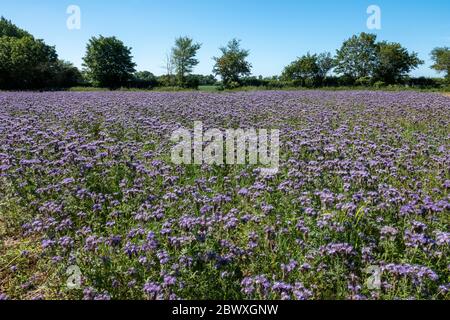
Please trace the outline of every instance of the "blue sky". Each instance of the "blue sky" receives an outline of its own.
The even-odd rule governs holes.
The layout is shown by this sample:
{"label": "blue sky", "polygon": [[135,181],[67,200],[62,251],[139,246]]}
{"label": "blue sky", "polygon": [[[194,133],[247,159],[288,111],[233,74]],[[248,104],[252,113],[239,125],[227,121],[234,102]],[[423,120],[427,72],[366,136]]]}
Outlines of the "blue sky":
{"label": "blue sky", "polygon": [[[407,1],[377,0],[189,0],[39,0],[0,0],[0,14],[50,44],[55,45],[60,58],[71,61],[80,68],[88,39],[93,35],[116,36],[131,48],[138,70],[148,70],[156,74],[162,74],[165,54],[169,52],[176,36],[187,35],[203,44],[198,56],[200,63],[195,69],[195,73],[210,74],[213,66],[212,57],[219,54],[218,48],[234,37],[242,40],[242,45],[251,51],[249,59],[253,65],[253,74],[267,76],[279,74],[285,66],[297,57],[308,52],[335,51],[350,35],[364,31],[376,33],[380,39],[399,42],[410,50],[418,52],[426,64],[412,74],[418,76],[436,76],[435,72],[429,69],[430,64],[429,53],[435,46],[450,46],[450,0]],[[381,8],[382,30],[367,30],[367,7],[374,4]],[[78,5],[81,10],[81,30],[69,30],[66,26],[67,15],[66,10],[69,5]]]}

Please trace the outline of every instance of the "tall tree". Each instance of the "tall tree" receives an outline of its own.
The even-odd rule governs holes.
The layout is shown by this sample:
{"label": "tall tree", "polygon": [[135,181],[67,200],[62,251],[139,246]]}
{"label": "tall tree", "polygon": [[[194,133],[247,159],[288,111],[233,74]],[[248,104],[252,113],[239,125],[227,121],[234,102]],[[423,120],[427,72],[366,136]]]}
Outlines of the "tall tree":
{"label": "tall tree", "polygon": [[299,85],[303,85],[307,82],[312,85],[316,84],[319,78],[319,75],[321,71],[318,64],[318,59],[316,54],[310,55],[312,54],[308,53],[294,61],[283,70],[282,78],[288,81],[293,81]]}
{"label": "tall tree", "polygon": [[240,79],[242,76],[246,76],[250,75],[251,71],[252,65],[246,60],[249,55],[249,51],[240,48],[240,41],[236,39],[232,39],[232,40],[228,42],[227,46],[220,48],[222,55],[221,57],[214,57],[215,65],[212,72],[216,75],[220,75],[223,83],[225,87],[232,87],[240,85]]}
{"label": "tall tree", "polygon": [[434,49],[431,54],[432,60],[434,61],[434,65],[431,67],[434,69],[438,71],[438,72],[442,72],[446,73],[446,78],[449,83],[450,83],[450,48],[448,47],[440,47]]}
{"label": "tall tree", "polygon": [[175,68],[177,77],[177,81],[179,86],[184,87],[187,85],[187,76],[191,73],[193,69],[199,62],[196,58],[197,51],[201,48],[201,44],[193,42],[193,39],[186,37],[180,37],[175,40],[175,45],[172,49],[172,62]]}
{"label": "tall tree", "polygon": [[27,36],[31,37],[32,35],[26,31],[21,29],[15,25],[9,20],[8,20],[2,16],[1,18],[0,16],[0,37],[7,36],[7,37],[22,38],[26,36]]}
{"label": "tall tree", "polygon": [[166,75],[169,77],[173,75],[174,71],[174,67],[173,58],[171,54],[167,53],[166,52],[163,69],[167,70],[166,71]]}
{"label": "tall tree", "polygon": [[308,53],[301,57],[300,57],[285,68],[282,75],[283,80],[292,81],[299,85],[315,86],[320,84],[324,79],[327,75],[330,70],[334,67],[334,59],[332,58],[330,53],[312,54]]}
{"label": "tall tree", "polygon": [[359,35],[355,35],[344,42],[341,48],[337,50],[336,61],[337,63],[335,71],[354,80],[361,78],[372,76],[377,64],[377,55],[378,51],[376,43],[376,35],[372,34],[362,33]]}
{"label": "tall tree", "polygon": [[57,70],[58,62],[56,51],[54,47],[46,45],[43,40],[35,39],[32,35],[16,26],[9,21],[2,17],[0,20],[0,88],[11,89],[33,89],[46,87],[50,86]]}
{"label": "tall tree", "polygon": [[425,63],[419,59],[417,53],[409,53],[406,48],[402,47],[399,43],[392,43],[384,41],[377,44],[377,64],[374,71],[374,78],[389,84],[392,84],[400,82],[402,78],[412,70],[418,67],[419,65]]}
{"label": "tall tree", "polygon": [[99,38],[94,37],[89,40],[85,57],[83,58],[86,74],[88,78],[94,85],[113,89],[122,86],[127,85],[132,78],[135,71],[136,64],[132,61],[131,48],[125,46],[123,42],[114,37],[105,37],[101,36]]}
{"label": "tall tree", "polygon": [[166,53],[164,61],[164,65],[161,67],[165,70],[165,74],[159,77],[159,81],[161,85],[166,86],[175,86],[176,84],[176,79],[174,75],[175,68],[172,55],[171,53]]}
{"label": "tall tree", "polygon": [[336,61],[335,60],[329,52],[325,52],[318,55],[317,56],[317,64],[319,68],[319,77],[323,80],[328,74],[336,65]]}

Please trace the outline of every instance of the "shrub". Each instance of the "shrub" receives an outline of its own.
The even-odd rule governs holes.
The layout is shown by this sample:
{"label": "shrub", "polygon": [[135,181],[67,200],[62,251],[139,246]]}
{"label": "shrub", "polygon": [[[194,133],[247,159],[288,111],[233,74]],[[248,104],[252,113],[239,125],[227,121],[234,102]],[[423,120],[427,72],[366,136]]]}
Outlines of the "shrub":
{"label": "shrub", "polygon": [[197,90],[200,83],[200,82],[199,78],[193,75],[190,75],[186,77],[185,83],[184,87],[190,89],[195,89]]}
{"label": "shrub", "polygon": [[132,88],[145,89],[151,89],[157,86],[158,86],[158,81],[157,79],[151,72],[147,71],[142,71],[134,74],[133,80],[132,80],[130,85]]}
{"label": "shrub", "polygon": [[386,83],[382,81],[379,81],[375,82],[373,86],[376,88],[381,88],[386,86]]}
{"label": "shrub", "polygon": [[370,86],[372,81],[370,77],[360,77],[362,78],[358,78],[355,82],[355,85],[360,86]]}

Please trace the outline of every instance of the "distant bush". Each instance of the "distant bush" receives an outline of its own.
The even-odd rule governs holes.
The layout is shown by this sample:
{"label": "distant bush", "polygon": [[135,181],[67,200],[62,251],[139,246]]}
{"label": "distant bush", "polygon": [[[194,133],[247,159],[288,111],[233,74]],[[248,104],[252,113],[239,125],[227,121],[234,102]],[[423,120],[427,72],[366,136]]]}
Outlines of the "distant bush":
{"label": "distant bush", "polygon": [[382,81],[378,81],[376,82],[372,85],[376,88],[381,88],[386,86],[386,83]]}
{"label": "distant bush", "polygon": [[194,89],[197,90],[200,84],[200,82],[199,78],[193,75],[187,75],[185,79],[184,88],[190,89]]}
{"label": "distant bush", "polygon": [[268,89],[279,89],[292,87],[294,86],[292,82],[292,81],[273,80],[271,79],[272,80],[267,80],[265,87]]}
{"label": "distant bush", "polygon": [[442,79],[438,79],[422,77],[417,77],[419,78],[409,78],[405,79],[404,84],[412,87],[427,88],[438,88],[442,86],[443,85],[443,81]]}
{"label": "distant bush", "polygon": [[72,63],[60,60],[59,60],[56,65],[53,79],[50,83],[51,87],[60,88],[68,88],[73,87],[79,85],[83,83],[83,78],[81,73]]}
{"label": "distant bush", "polygon": [[236,81],[229,81],[227,84],[226,88],[229,89],[235,89],[241,87],[241,83],[240,83]]}
{"label": "distant bush", "polygon": [[215,75],[206,75],[194,74],[190,77],[197,79],[199,87],[200,86],[209,86],[214,85],[217,83],[217,79],[213,76]]}
{"label": "distant bush", "polygon": [[352,78],[352,77],[345,75],[337,78],[339,87],[340,86],[354,86],[355,84],[355,79]]}
{"label": "distant bush", "polygon": [[185,89],[192,89],[197,90],[199,86],[201,83],[199,77],[195,75],[189,75],[185,76],[183,82],[183,86],[178,86],[178,81],[175,76],[164,75],[156,78],[156,83],[155,88],[169,88],[169,91],[179,91]]}
{"label": "distant bush", "polygon": [[161,87],[172,87],[176,86],[176,76],[172,75],[162,75],[158,77],[157,78],[158,86]]}
{"label": "distant bush", "polygon": [[267,84],[267,80],[266,82],[262,77],[251,76],[247,76],[249,77],[244,77],[240,79],[240,84],[243,86],[253,86],[257,87],[264,86]]}
{"label": "distant bush", "polygon": [[372,85],[372,81],[370,77],[361,77],[359,78],[355,81],[355,85],[358,86],[370,86]]}
{"label": "distant bush", "polygon": [[335,87],[340,85],[339,82],[339,78],[334,76],[327,76],[329,77],[325,77],[322,82],[322,86],[327,87]]}
{"label": "distant bush", "polygon": [[130,83],[130,87],[132,88],[145,89],[151,89],[158,86],[158,81],[155,75],[148,71],[139,71],[141,72],[136,72],[133,76],[133,78]]}

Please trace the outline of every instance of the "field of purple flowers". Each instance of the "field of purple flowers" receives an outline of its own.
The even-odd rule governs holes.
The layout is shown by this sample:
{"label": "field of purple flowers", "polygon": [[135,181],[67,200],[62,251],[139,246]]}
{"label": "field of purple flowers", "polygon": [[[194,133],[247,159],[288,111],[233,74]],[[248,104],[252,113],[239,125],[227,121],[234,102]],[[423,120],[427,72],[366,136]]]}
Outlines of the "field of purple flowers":
{"label": "field of purple flowers", "polygon": [[[450,169],[450,98],[441,95],[409,92],[388,93],[376,92],[273,91],[213,94],[188,92],[182,93],[0,93],[0,299],[450,299],[450,294]],[[170,134],[181,126],[192,127],[194,121],[203,121],[205,127],[224,128],[280,128],[280,172],[268,178],[260,175],[253,165],[217,166],[174,165],[170,158]],[[80,268],[80,286],[73,288],[67,284],[70,266]],[[380,287],[369,286],[371,268],[379,269],[381,280]]]}

